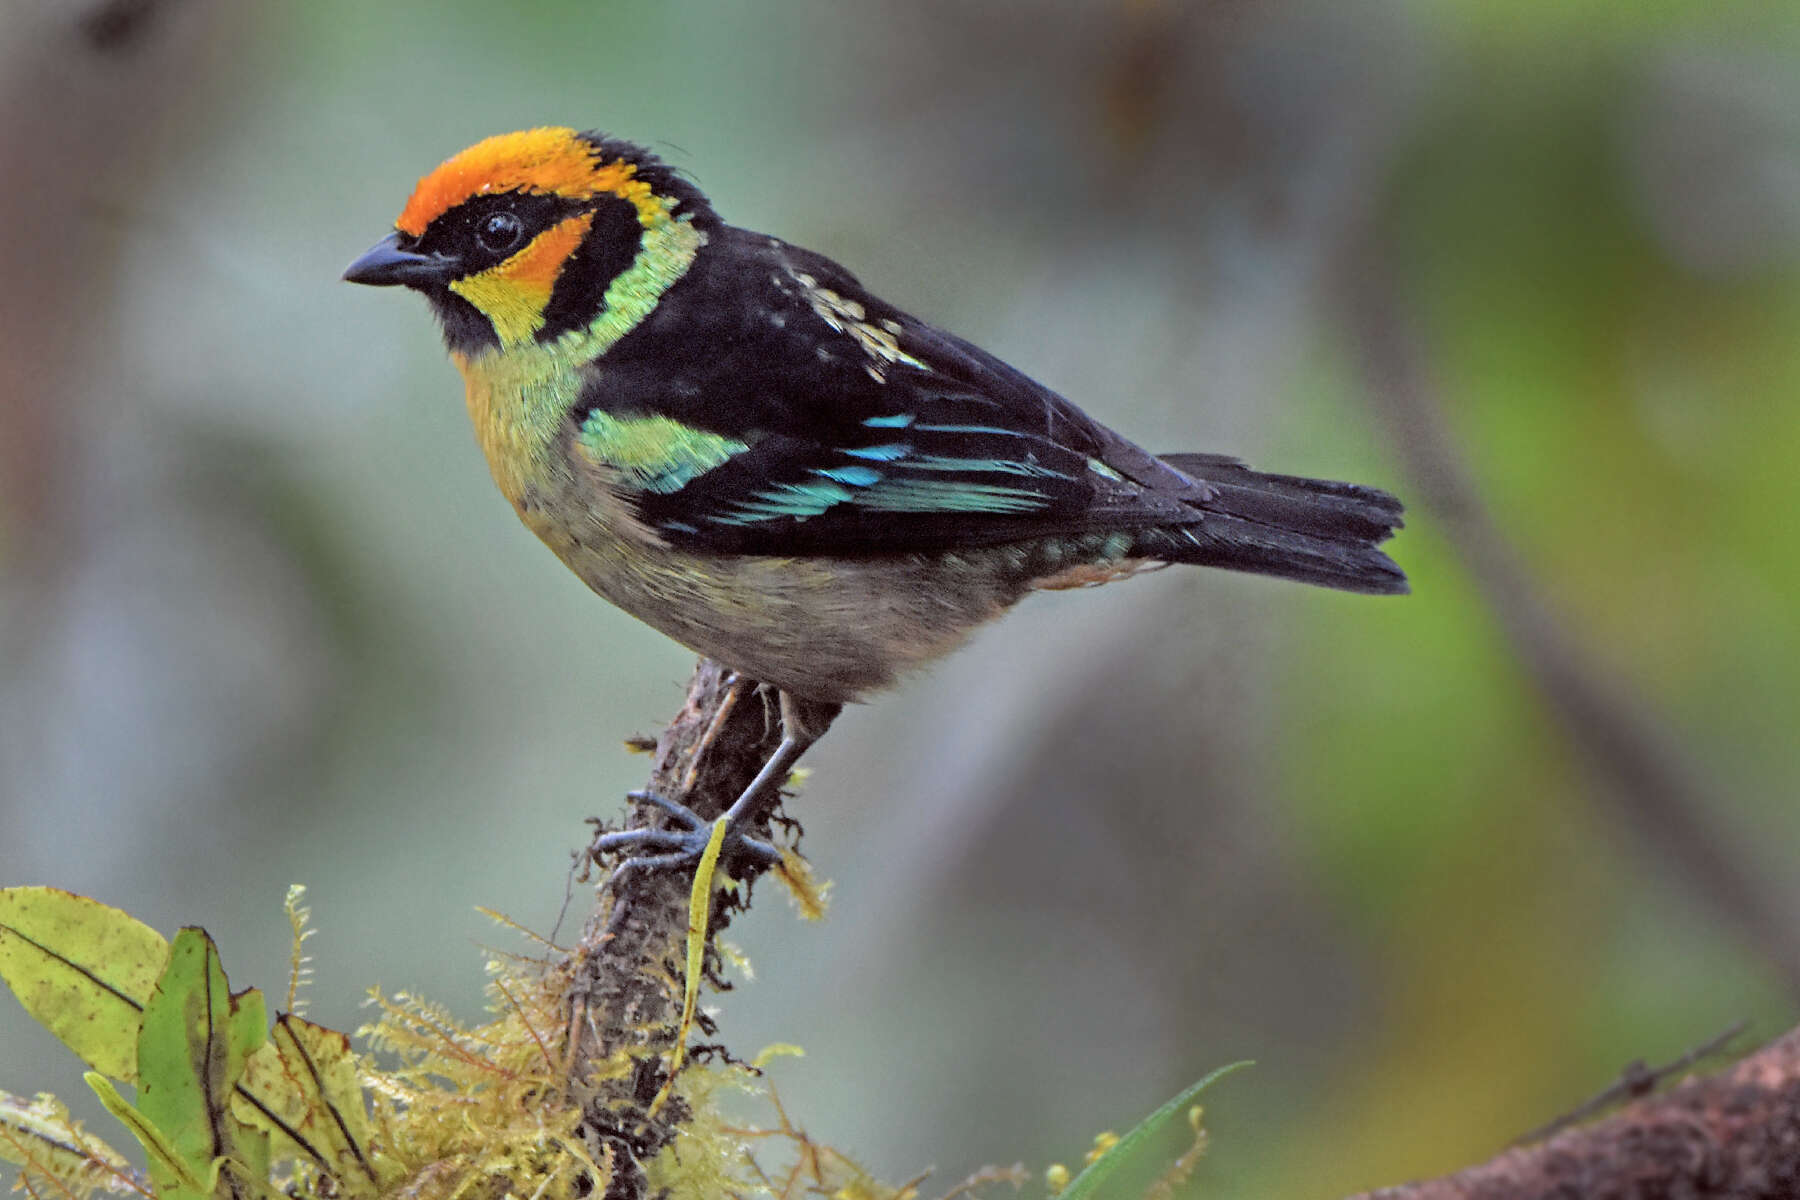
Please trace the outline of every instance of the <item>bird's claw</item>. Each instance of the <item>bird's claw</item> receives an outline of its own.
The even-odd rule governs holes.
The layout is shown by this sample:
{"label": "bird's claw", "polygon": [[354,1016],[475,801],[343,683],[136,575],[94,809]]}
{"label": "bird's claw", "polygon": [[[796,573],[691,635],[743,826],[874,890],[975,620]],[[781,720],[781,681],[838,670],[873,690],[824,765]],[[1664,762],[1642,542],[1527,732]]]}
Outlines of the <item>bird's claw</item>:
{"label": "bird's claw", "polygon": [[[625,853],[627,857],[615,867],[607,882],[613,886],[630,872],[694,868],[701,861],[712,838],[713,824],[683,805],[649,791],[628,792],[628,799],[657,807],[678,827],[666,829],[635,828],[607,833],[596,838],[589,852],[596,859],[615,853]],[[720,853],[721,863],[751,864],[764,869],[781,863],[782,853],[770,843],[728,828]]]}

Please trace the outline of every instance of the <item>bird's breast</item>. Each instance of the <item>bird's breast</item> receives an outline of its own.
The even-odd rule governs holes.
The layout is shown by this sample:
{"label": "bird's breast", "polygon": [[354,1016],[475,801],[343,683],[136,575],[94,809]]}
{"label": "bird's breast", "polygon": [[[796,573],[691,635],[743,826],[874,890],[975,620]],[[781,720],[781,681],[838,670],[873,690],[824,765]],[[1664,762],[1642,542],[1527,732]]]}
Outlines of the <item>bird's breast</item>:
{"label": "bird's breast", "polygon": [[486,353],[475,356],[456,354],[452,358],[464,379],[466,407],[477,439],[497,486],[523,517],[532,498],[559,487],[566,471],[556,459],[563,414],[573,405],[579,386],[574,372],[564,370],[544,353],[508,353]]}
{"label": "bird's breast", "polygon": [[[642,522],[632,497],[637,489],[688,462],[696,447],[656,444],[680,461],[648,463],[643,454],[606,454],[607,438],[591,449],[566,415],[575,407],[575,375],[527,371],[504,355],[458,362],[465,378],[468,413],[495,480],[524,523],[595,592],[677,640],[746,674],[810,698],[839,701],[857,699],[947,651],[1018,598],[1025,586],[1020,572],[1004,552],[842,559],[699,553],[676,548]],[[614,441],[632,431],[611,430]]]}

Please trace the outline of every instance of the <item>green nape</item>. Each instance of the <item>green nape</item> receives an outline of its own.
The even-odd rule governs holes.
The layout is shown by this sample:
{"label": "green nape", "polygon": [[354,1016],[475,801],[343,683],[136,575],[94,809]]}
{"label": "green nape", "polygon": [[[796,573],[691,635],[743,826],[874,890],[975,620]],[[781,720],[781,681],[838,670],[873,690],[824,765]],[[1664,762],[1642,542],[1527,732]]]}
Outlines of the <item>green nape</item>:
{"label": "green nape", "polygon": [[691,427],[673,419],[656,415],[624,417],[596,410],[585,419],[580,436],[581,444],[595,459],[621,471],[642,489],[658,493],[673,492],[747,448],[745,442]]}

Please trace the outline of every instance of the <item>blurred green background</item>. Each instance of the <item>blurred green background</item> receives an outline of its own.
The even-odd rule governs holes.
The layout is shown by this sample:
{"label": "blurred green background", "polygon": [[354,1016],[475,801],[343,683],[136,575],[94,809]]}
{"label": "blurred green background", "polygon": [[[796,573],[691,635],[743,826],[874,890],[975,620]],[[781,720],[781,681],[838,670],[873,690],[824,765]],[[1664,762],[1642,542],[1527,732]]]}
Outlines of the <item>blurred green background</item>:
{"label": "blurred green background", "polygon": [[[1374,482],[1413,502],[1396,550],[1415,595],[1381,601],[1214,573],[1170,571],[1111,589],[1036,597],[955,659],[838,722],[796,804],[814,863],[838,884],[827,924],[802,925],[771,891],[735,932],[758,976],[718,1003],[730,1045],[805,1044],[773,1076],[794,1119],[896,1181],[933,1166],[938,1192],[984,1162],[1069,1160],[1218,1063],[1259,1060],[1212,1095],[1205,1196],[1328,1196],[1474,1162],[1601,1088],[1632,1058],[1669,1059],[1742,1017],[1765,1039],[1795,1022],[1800,928],[1800,540],[1794,505],[1800,432],[1800,10],[1786,0],[1516,3],[1293,0],[670,4],[170,0],[163,5],[22,1],[0,24],[0,796],[0,884],[52,883],[120,905],[159,928],[206,925],[240,985],[285,982],[285,885],[308,883],[318,930],[311,1016],[349,1028],[367,986],[415,989],[478,1016],[481,945],[516,946],[475,905],[550,930],[586,814],[616,815],[646,769],[620,743],[672,715],[691,656],[592,597],[519,526],[490,485],[423,303],[338,283],[342,266],[385,231],[418,175],[479,136],[542,123],[597,127],[650,144],[694,175],[728,219],[832,254],[885,297],[981,343],[1153,448],[1234,451],[1269,469]],[[78,1095],[77,1066],[11,1002],[0,1002],[0,1086]],[[1452,491],[1423,400],[1518,563],[1481,571],[1461,552],[1483,521]],[[1655,734],[1647,750],[1597,740],[1580,679]],[[1667,758],[1685,771],[1689,823],[1645,819],[1644,801]],[[1519,640],[1521,594],[1559,624],[1565,648]],[[1421,374],[1422,398],[1382,358],[1388,333]],[[1720,849],[1712,875],[1694,872],[1695,822]],[[101,7],[140,21],[82,25]]]}

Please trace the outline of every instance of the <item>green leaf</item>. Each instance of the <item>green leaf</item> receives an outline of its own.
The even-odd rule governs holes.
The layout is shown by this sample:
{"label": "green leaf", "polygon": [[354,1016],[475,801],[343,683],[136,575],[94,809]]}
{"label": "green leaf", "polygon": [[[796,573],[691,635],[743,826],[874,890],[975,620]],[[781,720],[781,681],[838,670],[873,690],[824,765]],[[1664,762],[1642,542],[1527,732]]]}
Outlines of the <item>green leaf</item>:
{"label": "green leaf", "polygon": [[675,1043],[671,1053],[668,1077],[649,1107],[648,1114],[654,1117],[671,1095],[681,1068],[696,1009],[699,986],[702,980],[710,914],[713,882],[730,822],[722,815],[715,820],[691,885],[686,948],[686,972],[683,1007]]}
{"label": "green leaf", "polygon": [[211,1186],[192,1174],[173,1145],[159,1128],[121,1096],[113,1082],[94,1070],[83,1076],[105,1108],[131,1131],[145,1151],[148,1158],[157,1200],[210,1200]]}
{"label": "green leaf", "polygon": [[96,1188],[122,1194],[141,1192],[128,1161],[105,1144],[80,1130],[59,1100],[45,1094],[28,1103],[19,1097],[0,1091],[0,1159],[24,1165],[23,1177],[41,1176],[56,1181],[62,1190],[83,1196]]}
{"label": "green leaf", "polygon": [[[268,1021],[265,1000],[260,990],[250,989],[235,996],[227,1031],[230,1061],[238,1065],[230,1091],[226,1098],[228,1105],[242,1088],[250,1059],[268,1043]],[[235,1115],[226,1116],[237,1150],[234,1157],[244,1167],[246,1178],[260,1182],[268,1179],[271,1156],[270,1138],[264,1130],[244,1125]]]}
{"label": "green leaf", "polygon": [[1095,1161],[1091,1163],[1058,1195],[1057,1200],[1090,1200],[1104,1181],[1135,1151],[1142,1146],[1172,1118],[1186,1109],[1202,1092],[1219,1079],[1251,1064],[1247,1061],[1241,1061],[1218,1068],[1167,1102],[1141,1121]]}
{"label": "green leaf", "polygon": [[250,1057],[244,1077],[233,1100],[233,1113],[241,1122],[271,1137],[273,1158],[308,1160],[337,1181],[340,1196],[367,1197],[377,1194],[379,1178],[367,1152],[368,1126],[357,1060],[345,1035],[290,1014],[278,1018],[270,1041]]}
{"label": "green leaf", "polygon": [[48,887],[0,888],[0,975],[31,1015],[47,1027],[96,1071],[128,1083],[136,1078],[138,1037],[143,1006],[151,995],[168,956],[168,943],[159,933],[121,911],[85,897]]}
{"label": "green leaf", "polygon": [[[232,1090],[244,1073],[247,1057],[264,1041],[265,1013],[260,992],[231,996],[215,945],[202,929],[185,927],[172,942],[167,967],[144,1011],[138,1050],[137,1114],[163,1137],[181,1169],[174,1173],[152,1153],[152,1178],[161,1200],[187,1188],[189,1179],[204,1178],[217,1184],[204,1194],[222,1197],[238,1196],[244,1191],[259,1158],[266,1171],[267,1142],[240,1145],[239,1125],[231,1116],[229,1103]],[[227,1158],[236,1162],[241,1170],[219,1174],[219,1164]]]}

